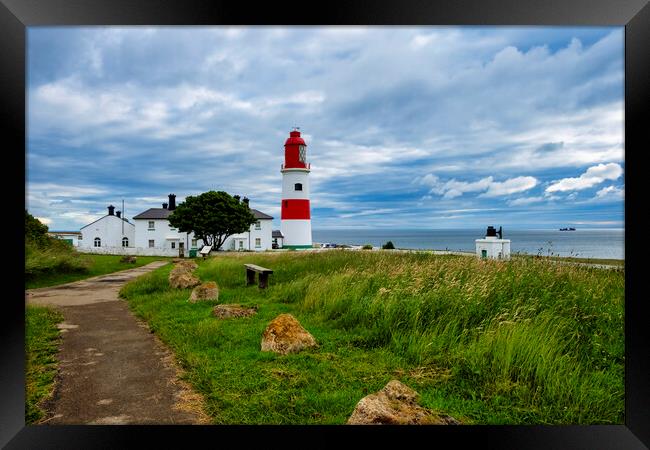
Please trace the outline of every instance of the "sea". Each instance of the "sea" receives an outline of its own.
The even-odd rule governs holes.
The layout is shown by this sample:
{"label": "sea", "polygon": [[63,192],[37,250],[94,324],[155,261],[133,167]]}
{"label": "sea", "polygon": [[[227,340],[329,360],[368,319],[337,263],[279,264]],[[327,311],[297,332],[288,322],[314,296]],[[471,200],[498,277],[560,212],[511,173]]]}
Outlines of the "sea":
{"label": "sea", "polygon": [[[624,250],[625,246],[624,229],[577,229],[573,231],[564,231],[548,229],[516,229],[508,230],[503,228],[503,239],[511,239],[511,253],[518,253],[535,255],[589,258],[624,259]],[[471,252],[475,252],[475,239],[485,238],[486,228],[482,229],[433,229],[429,230],[387,229],[346,229],[312,230],[312,240],[316,243],[329,243],[353,245],[361,245],[370,244],[378,248],[390,240],[396,248],[409,249],[426,249]]]}

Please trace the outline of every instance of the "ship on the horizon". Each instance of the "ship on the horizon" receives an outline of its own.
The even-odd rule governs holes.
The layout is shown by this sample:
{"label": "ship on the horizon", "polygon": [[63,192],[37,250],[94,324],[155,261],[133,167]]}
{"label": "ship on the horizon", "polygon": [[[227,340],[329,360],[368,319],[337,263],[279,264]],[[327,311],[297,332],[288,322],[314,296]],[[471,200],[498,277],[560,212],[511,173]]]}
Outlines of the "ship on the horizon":
{"label": "ship on the horizon", "polygon": [[573,227],[569,227],[567,228],[560,228],[559,231],[574,231],[577,229]]}

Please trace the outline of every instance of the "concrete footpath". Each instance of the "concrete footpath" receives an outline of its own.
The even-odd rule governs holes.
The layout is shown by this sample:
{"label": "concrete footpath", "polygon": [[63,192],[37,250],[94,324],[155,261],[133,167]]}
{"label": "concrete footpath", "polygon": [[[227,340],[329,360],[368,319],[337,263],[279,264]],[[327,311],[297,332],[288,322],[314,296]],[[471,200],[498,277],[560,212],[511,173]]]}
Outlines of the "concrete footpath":
{"label": "concrete footpath", "polygon": [[180,369],[176,366],[173,355],[150,331],[146,324],[135,318],[124,300],[119,299],[118,292],[123,285],[134,278],[164,265],[165,261],[157,261],[144,266],[62,285],[25,291],[27,304],[50,306],[62,312],[65,321],[59,325],[63,337],[58,356],[59,369],[52,398],[43,405],[48,414],[40,423],[76,425],[85,424],[209,424],[209,419],[202,411],[202,399],[179,379]]}

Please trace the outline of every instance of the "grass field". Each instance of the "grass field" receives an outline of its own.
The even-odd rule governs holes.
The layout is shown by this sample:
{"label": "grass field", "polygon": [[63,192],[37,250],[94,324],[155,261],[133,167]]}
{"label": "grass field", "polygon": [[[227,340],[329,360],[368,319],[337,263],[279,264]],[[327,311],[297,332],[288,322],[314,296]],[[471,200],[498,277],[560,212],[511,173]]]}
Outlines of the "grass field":
{"label": "grass field", "polygon": [[51,395],[56,373],[56,355],[60,338],[60,334],[56,325],[64,319],[59,312],[45,307],[27,306],[25,313],[25,332],[26,370],[25,423],[28,425],[36,422],[42,418],[44,414],[39,404]]}
{"label": "grass field", "polygon": [[[380,389],[391,379],[398,379],[421,393],[421,405],[473,424],[624,424],[624,271],[574,266],[543,260],[518,258],[511,261],[485,261],[461,256],[406,253],[333,251],[317,253],[221,255],[200,262],[196,272],[203,281],[215,280],[221,288],[218,302],[188,303],[189,291],[168,288],[169,265],[127,284],[121,292],[132,308],[172,348],[186,371],[185,378],[205,397],[207,412],[217,424],[343,424],[362,397]],[[280,313],[292,313],[318,341],[320,348],[285,356],[260,351],[260,337],[267,324]],[[221,321],[210,315],[215,303],[236,303],[259,306],[257,316]],[[244,262],[273,268],[268,290],[244,286]]]}
{"label": "grass field", "polygon": [[[120,262],[122,256],[116,255],[109,255],[87,254],[79,253],[77,257],[82,259],[85,263],[81,269],[70,270],[68,267],[60,268],[55,268],[52,270],[39,272],[32,276],[26,277],[25,284],[26,289],[45,287],[57,285],[80,280],[96,276],[137,267],[142,266],[154,261],[172,258],[151,256],[137,256],[136,263],[128,263]],[[44,258],[41,254],[39,257]]]}

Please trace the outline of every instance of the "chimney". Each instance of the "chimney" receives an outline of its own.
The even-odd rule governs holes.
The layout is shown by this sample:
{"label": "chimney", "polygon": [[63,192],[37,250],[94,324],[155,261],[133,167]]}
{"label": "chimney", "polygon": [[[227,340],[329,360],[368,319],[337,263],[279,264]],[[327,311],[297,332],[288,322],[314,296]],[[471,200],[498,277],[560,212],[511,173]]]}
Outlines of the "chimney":
{"label": "chimney", "polygon": [[118,218],[121,218],[121,211],[116,211],[116,213],[115,213]]}
{"label": "chimney", "polygon": [[175,199],[176,195],[174,194],[170,194],[168,195],[169,201],[168,209],[170,210],[174,210],[176,207]]}
{"label": "chimney", "polygon": [[246,197],[244,197],[242,201],[247,205],[249,204],[249,199]]}
{"label": "chimney", "polygon": [[168,203],[162,203],[162,207],[163,209],[167,209],[168,205]]}
{"label": "chimney", "polygon": [[108,208],[108,215],[114,215],[114,211],[115,207],[113,205],[109,205]]}

